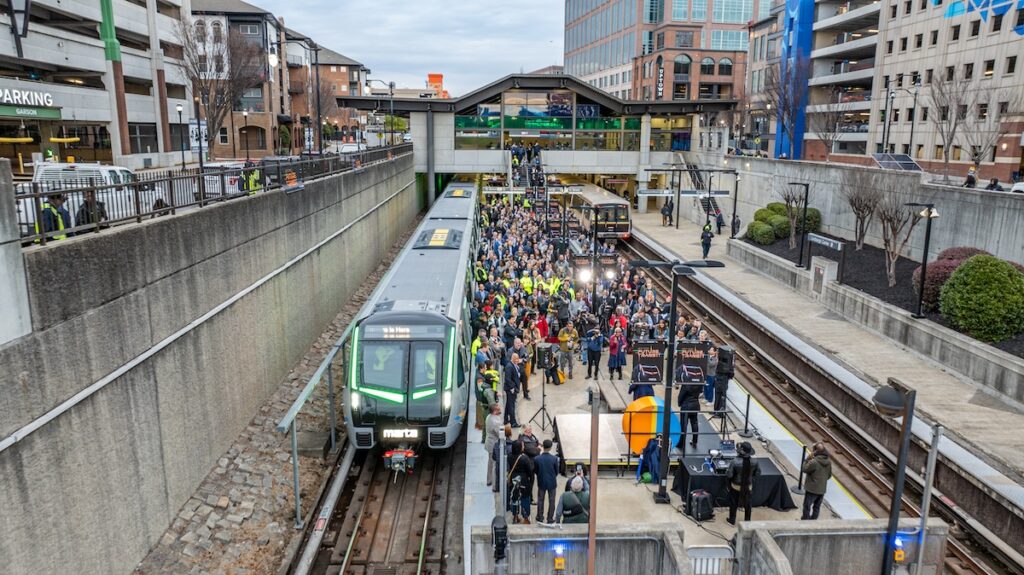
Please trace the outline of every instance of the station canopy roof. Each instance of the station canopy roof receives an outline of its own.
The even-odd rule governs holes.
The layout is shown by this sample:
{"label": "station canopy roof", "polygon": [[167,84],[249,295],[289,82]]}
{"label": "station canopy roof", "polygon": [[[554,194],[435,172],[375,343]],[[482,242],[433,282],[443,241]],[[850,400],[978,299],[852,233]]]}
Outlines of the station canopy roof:
{"label": "station canopy roof", "polygon": [[[734,109],[738,104],[737,100],[700,100],[644,101],[622,100],[592,86],[572,76],[556,74],[518,74],[510,75],[458,98],[445,99],[427,98],[418,99],[394,98],[393,105],[396,114],[431,111],[474,115],[480,105],[497,101],[505,91],[521,91],[568,90],[598,105],[615,115],[638,115],[649,114],[653,116],[678,115],[717,112]],[[338,108],[353,108],[361,110],[387,110],[393,103],[386,95],[368,96],[338,96],[337,101]]]}

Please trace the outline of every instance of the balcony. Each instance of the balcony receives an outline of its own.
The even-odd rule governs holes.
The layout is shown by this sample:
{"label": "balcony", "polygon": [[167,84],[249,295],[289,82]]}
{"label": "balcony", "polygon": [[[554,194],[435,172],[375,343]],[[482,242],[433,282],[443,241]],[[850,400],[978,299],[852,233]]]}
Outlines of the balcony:
{"label": "balcony", "polygon": [[843,33],[835,35],[832,45],[826,45],[811,52],[811,59],[825,58],[838,59],[856,59],[874,57],[878,40],[877,33]]}
{"label": "balcony", "polygon": [[[831,16],[825,16],[819,13],[819,20],[812,25],[815,32],[827,30],[846,31],[853,31],[865,28],[878,28],[881,3],[876,1],[868,4],[849,2],[841,6],[836,14]],[[819,10],[826,10],[820,6]]]}
{"label": "balcony", "polygon": [[286,63],[289,68],[300,68],[305,65],[302,56],[293,54],[287,54],[286,57]]}

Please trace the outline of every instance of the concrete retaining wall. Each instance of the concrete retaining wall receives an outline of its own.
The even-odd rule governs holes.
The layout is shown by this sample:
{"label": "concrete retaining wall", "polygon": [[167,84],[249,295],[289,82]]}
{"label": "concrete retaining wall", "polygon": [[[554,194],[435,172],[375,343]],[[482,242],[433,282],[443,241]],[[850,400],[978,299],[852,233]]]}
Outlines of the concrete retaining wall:
{"label": "concrete retaining wall", "polygon": [[[635,573],[673,575],[691,575],[692,571],[683,546],[682,533],[678,525],[666,524],[602,526],[598,527],[596,564],[600,573]],[[556,575],[553,563],[559,549],[566,560],[565,570],[556,573],[578,574],[587,572],[587,525],[565,525],[559,532],[545,527],[515,525],[509,527],[508,575]],[[481,575],[494,574],[492,539],[489,526],[474,526],[471,535],[471,572]]]}
{"label": "concrete retaining wall", "polygon": [[[855,521],[827,520],[808,522],[794,521],[748,522],[740,523],[736,539],[737,561],[737,575],[818,575],[822,573],[833,575],[860,575],[880,572],[887,519]],[[922,573],[931,575],[941,571],[949,527],[939,519],[931,519],[928,524]],[[917,520],[900,520],[899,533],[908,533],[903,538],[908,562],[917,558],[916,542]]]}
{"label": "concrete retaining wall", "polygon": [[0,346],[31,331],[31,323],[20,236],[15,213],[16,203],[5,199],[14,197],[13,184],[9,160],[0,159],[0,197],[5,200],[0,202]]}
{"label": "concrete retaining wall", "polygon": [[[1024,225],[1024,194],[999,193],[921,183],[936,178],[933,174],[885,171],[855,166],[798,161],[785,161],[695,153],[688,153],[687,157],[701,167],[734,168],[739,170],[741,178],[738,197],[738,211],[744,228],[752,221],[754,212],[768,203],[780,201],[777,192],[792,182],[809,182],[811,191],[809,205],[822,211],[823,232],[850,240],[854,240],[855,218],[842,192],[843,184],[849,174],[866,171],[885,174],[888,184],[882,189],[899,195],[900,202],[933,202],[941,217],[933,222],[931,242],[929,248],[932,258],[948,247],[969,246],[984,249],[999,257],[1016,261],[1024,260]],[[920,261],[924,240],[924,224],[923,220],[914,231],[904,256]],[[869,230],[867,243],[882,248],[882,233],[876,218]],[[691,221],[703,223],[704,217],[691,201],[684,201],[681,206]],[[733,191],[734,177],[715,175],[713,188]],[[717,199],[729,223],[732,213],[732,197]],[[684,187],[690,187],[688,179],[684,177]]]}
{"label": "concrete retaining wall", "polygon": [[[1024,406],[1024,360],[935,323],[914,319],[910,313],[854,288],[832,282],[825,285],[819,301],[825,307],[852,322],[875,331],[953,370],[1003,398]],[[729,240],[727,251],[729,256],[758,271],[802,293],[813,297],[811,272],[795,267],[792,263],[739,240]]]}
{"label": "concrete retaining wall", "polygon": [[[181,506],[283,378],[369,274],[420,209],[410,155],[360,171],[307,183],[305,189],[291,194],[272,192],[62,242],[24,253],[34,331],[0,349],[0,438],[4,438],[105,376],[110,383],[0,453],[0,561],[6,574],[55,573],[73,564],[78,573],[129,573],[158,539]],[[144,360],[113,378],[110,373],[141,355]],[[350,224],[347,230],[315,250],[304,253]],[[252,286],[288,263],[286,267],[256,287]],[[217,307],[248,288],[228,306]]]}

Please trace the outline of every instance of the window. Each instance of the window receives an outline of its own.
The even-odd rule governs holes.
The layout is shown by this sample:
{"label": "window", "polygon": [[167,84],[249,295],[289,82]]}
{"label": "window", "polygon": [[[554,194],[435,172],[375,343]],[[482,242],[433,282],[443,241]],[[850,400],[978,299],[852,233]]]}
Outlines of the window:
{"label": "window", "polygon": [[681,32],[675,32],[675,47],[680,48],[686,48],[693,47],[694,32],[690,31],[685,31]]}
{"label": "window", "polygon": [[414,391],[427,388],[436,388],[441,378],[441,345],[437,343],[422,343],[418,342],[411,345],[413,349],[411,387]]}
{"label": "window", "polygon": [[917,48],[921,48],[923,45],[923,34],[918,34],[915,36],[915,40],[914,47]]}
{"label": "window", "polygon": [[222,24],[218,21],[216,21],[211,24],[213,43],[218,44],[223,41],[223,33]]}
{"label": "window", "polygon": [[898,13],[898,8],[895,4],[890,7],[890,17],[891,19],[895,19],[897,17]]}
{"label": "window", "polygon": [[959,104],[957,112],[957,117],[961,120],[966,119],[968,111],[968,106],[965,104]]}
{"label": "window", "polygon": [[888,40],[886,44],[886,50],[888,54],[892,54],[894,47],[894,43],[892,40]]}
{"label": "window", "polygon": [[684,21],[688,19],[688,0],[672,0],[672,20],[677,21]]}
{"label": "window", "polygon": [[713,7],[713,21],[720,23],[745,24],[751,20],[753,16],[753,2],[749,0],[715,0]]}
{"label": "window", "polygon": [[984,63],[984,76],[987,78],[993,77],[995,65],[995,60],[986,60]]}
{"label": "window", "polygon": [[904,3],[904,14],[907,15],[911,13],[912,9],[912,1],[910,0],[906,0]]}
{"label": "window", "polygon": [[892,110],[892,121],[895,122],[899,122],[900,120],[900,111],[897,107]]}
{"label": "window", "polygon": [[214,54],[214,71],[219,74],[224,72],[224,68],[223,55],[221,54]]}
{"label": "window", "polygon": [[996,32],[1000,31],[1002,27],[1003,15],[999,14],[997,15],[993,15],[992,18],[991,31]]}
{"label": "window", "polygon": [[198,60],[197,64],[199,69],[199,72],[204,73],[208,72],[208,60],[206,54],[202,54],[198,56]]}
{"label": "window", "polygon": [[661,22],[662,18],[661,10],[663,6],[663,2],[660,0],[645,0],[644,23],[657,23]]}
{"label": "window", "polygon": [[238,30],[240,34],[248,36],[259,36],[259,24],[242,24],[238,26]]}
{"label": "window", "polygon": [[914,109],[912,108],[907,108],[905,113],[906,121],[906,122],[911,123],[915,122],[914,121]]}
{"label": "window", "polygon": [[931,84],[933,79],[933,69],[929,69],[927,70],[926,70],[924,83],[927,84]]}
{"label": "window", "polygon": [[927,7],[928,0],[921,0],[920,2],[919,9],[921,10],[925,10]]}
{"label": "window", "polygon": [[934,160],[940,160],[944,158],[944,150],[942,145],[936,145],[934,151]]}
{"label": "window", "polygon": [[953,66],[947,66],[946,71],[946,81],[949,82],[953,81],[955,74],[955,67]]}
{"label": "window", "polygon": [[[1016,64],[1017,60],[1017,56],[1009,56],[1006,61],[1005,74],[1011,74],[1015,73]],[[1024,10],[1021,11],[1024,12]]]}
{"label": "window", "polygon": [[888,75],[884,75],[886,76],[883,76],[883,88],[888,89],[889,87],[890,82],[890,78]]}
{"label": "window", "polygon": [[969,80],[973,78],[974,67],[973,63],[965,63],[964,66],[964,79]]}
{"label": "window", "polygon": [[1018,8],[1017,13],[1017,17],[1015,26],[1018,27],[1024,26],[1024,9]]}
{"label": "window", "polygon": [[715,71],[715,63],[713,59],[708,57],[701,60],[700,73],[703,75],[713,75]]}
{"label": "window", "polygon": [[748,32],[744,31],[728,30],[712,30],[711,44],[710,49],[717,50],[747,51],[748,36]]}
{"label": "window", "polygon": [[719,61],[718,66],[718,74],[724,76],[732,74],[733,66],[732,60],[728,58],[724,58]]}
{"label": "window", "polygon": [[904,37],[900,39],[900,51],[903,52],[907,50],[908,46],[908,37]]}
{"label": "window", "polygon": [[204,20],[197,20],[194,25],[195,34],[197,42],[206,43],[207,33],[206,28]]}
{"label": "window", "polygon": [[407,343],[372,341],[362,341],[361,384],[385,389],[404,390]]}
{"label": "window", "polygon": [[900,88],[904,86],[903,85],[904,74],[900,73],[901,74],[897,74],[896,81],[896,86]]}
{"label": "window", "polygon": [[228,127],[221,127],[218,133],[218,142],[224,145],[228,144]]}
{"label": "window", "polygon": [[980,20],[976,20],[971,23],[970,34],[971,37],[975,37],[979,35],[980,31]]}
{"label": "window", "polygon": [[928,116],[929,108],[927,107],[922,107],[920,116],[920,120],[923,122],[928,120]]}
{"label": "window", "polygon": [[930,43],[929,45],[933,46],[937,45],[938,37],[938,30],[932,30],[930,33]]}
{"label": "window", "polygon": [[950,41],[954,42],[959,40],[960,36],[961,26],[959,25],[955,25],[951,27],[950,37]]}
{"label": "window", "polygon": [[675,57],[674,62],[674,74],[680,75],[688,75],[690,72],[690,67],[692,60],[687,54],[682,54]]}
{"label": "window", "polygon": [[129,123],[128,126],[130,146],[132,154],[157,152],[157,137],[156,124]]}
{"label": "window", "polygon": [[988,103],[979,103],[977,106],[977,117],[979,120],[983,120],[987,119],[988,115]]}
{"label": "window", "polygon": [[692,6],[691,21],[706,21],[707,4],[707,0],[692,0],[691,8]]}
{"label": "window", "polygon": [[658,32],[656,35],[656,50],[660,50],[664,49],[664,43],[665,37],[664,32]]}

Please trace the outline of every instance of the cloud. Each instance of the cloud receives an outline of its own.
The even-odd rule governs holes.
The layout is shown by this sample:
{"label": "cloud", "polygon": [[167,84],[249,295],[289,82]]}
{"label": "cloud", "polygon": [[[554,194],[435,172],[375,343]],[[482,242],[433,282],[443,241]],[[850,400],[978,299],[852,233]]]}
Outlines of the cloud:
{"label": "cloud", "polygon": [[446,87],[453,96],[466,93],[511,73],[527,72],[563,61],[564,4],[550,0],[520,0],[514,3],[495,0],[318,0],[256,0],[255,4],[285,19],[286,25],[326,47],[359,61],[372,70],[371,77],[394,82],[400,87],[418,88],[424,85],[428,73],[444,73]]}

